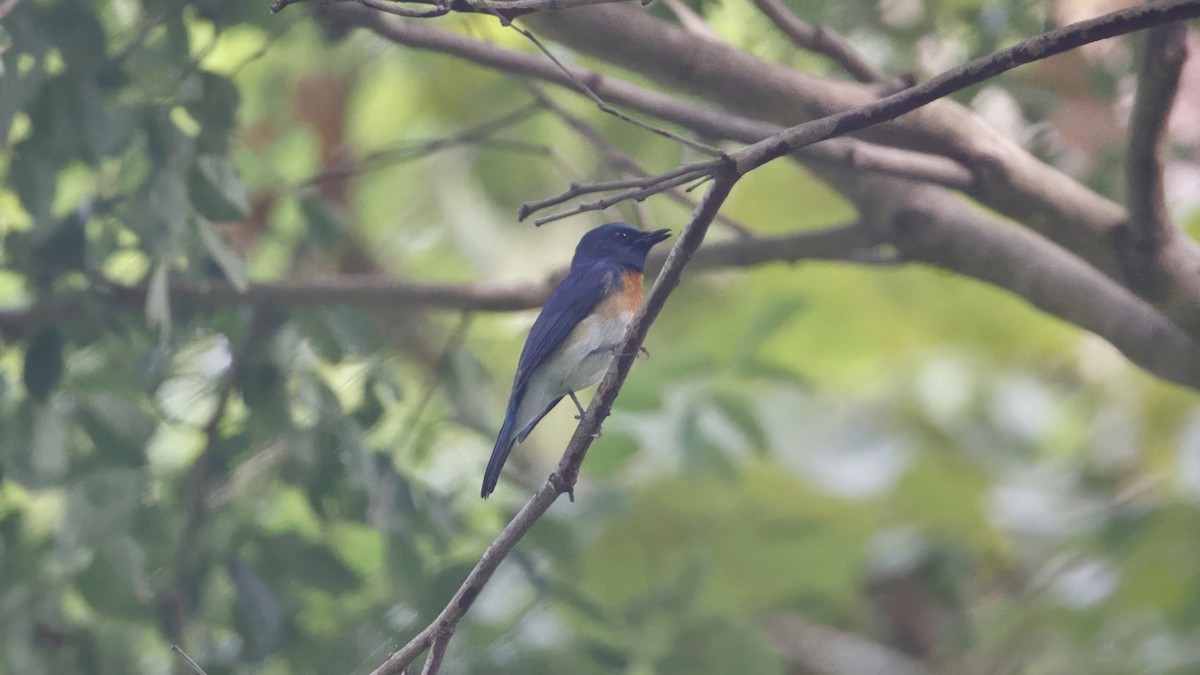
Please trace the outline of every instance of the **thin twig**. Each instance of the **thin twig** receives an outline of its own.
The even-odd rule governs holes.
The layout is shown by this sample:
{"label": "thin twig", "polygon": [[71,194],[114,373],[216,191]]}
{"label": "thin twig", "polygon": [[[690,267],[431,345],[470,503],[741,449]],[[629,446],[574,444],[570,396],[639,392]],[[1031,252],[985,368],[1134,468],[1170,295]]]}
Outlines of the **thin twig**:
{"label": "thin twig", "polygon": [[1129,157],[1127,162],[1128,202],[1131,228],[1138,243],[1152,250],[1161,247],[1173,229],[1167,208],[1163,186],[1163,156],[1167,140],[1168,122],[1179,85],[1179,77],[1188,55],[1187,39],[1188,25],[1182,21],[1156,27],[1146,32],[1141,50],[1142,54],[1137,91],[1130,121]]}
{"label": "thin twig", "polygon": [[200,675],[207,675],[207,673],[177,644],[172,644],[171,647],[172,651],[185,661],[194,671]]}
{"label": "thin twig", "polygon": [[590,202],[581,202],[572,208],[535,219],[535,225],[539,226],[585,212],[596,210],[602,210],[631,199],[639,201],[653,195],[697,179],[706,179],[712,176],[706,169],[694,169],[688,173],[669,178],[655,177],[647,183],[646,187],[638,188],[625,191]]}
{"label": "thin twig", "polygon": [[523,123],[540,112],[541,108],[535,102],[450,136],[424,141],[407,143],[373,152],[354,162],[327,167],[299,183],[300,188],[325,181],[359,174],[391,164],[406,162],[425,157],[449,148],[470,144],[541,155],[553,155],[551,149],[545,146],[507,139],[494,139],[491,135]]}
{"label": "thin twig", "polygon": [[646,122],[609,105],[590,87],[567,67],[529,30],[509,23],[509,26],[528,39],[549,59],[558,67],[579,90],[595,103],[600,110],[632,125],[642,128],[660,136],[673,140],[704,154],[723,159],[725,152],[720,149]]}
{"label": "thin twig", "polygon": [[[521,204],[518,210],[518,220],[523,220],[533,213],[546,208],[560,204],[583,195],[625,189],[624,197],[619,201],[630,198],[637,198],[638,193],[647,189],[656,188],[648,195],[660,191],[659,186],[666,183],[677,185],[709,173],[709,163],[683,164],[665,173],[649,176],[588,184],[572,183],[567,191],[551,197]],[[540,220],[535,222],[539,225],[550,220]],[[593,206],[590,210],[605,206]],[[566,215],[579,212],[574,211]]]}
{"label": "thin twig", "polygon": [[[404,3],[400,2],[373,0],[354,0],[363,5],[376,10],[395,15],[410,18],[433,18],[447,15],[451,10],[448,4],[444,5],[436,3],[432,6],[413,8],[406,7]],[[284,0],[290,4],[291,0]]]}
{"label": "thin twig", "polygon": [[[552,112],[576,132],[600,151],[608,161],[622,171],[638,177],[646,177],[652,175],[640,165],[628,154],[619,148],[600,132],[581,118],[571,113],[557,103],[532,82],[526,79],[520,80],[531,93],[539,104]],[[749,227],[732,218],[719,213],[716,220],[740,237],[745,238],[754,237],[754,231]],[[697,202],[675,188],[665,192],[675,202],[688,208],[694,210]]]}
{"label": "thin twig", "polygon": [[430,650],[430,653],[421,671],[421,675],[436,675],[439,670],[444,658],[446,650],[452,637],[455,626],[451,625],[437,635]]}
{"label": "thin twig", "polygon": [[858,81],[866,83],[889,83],[888,77],[868,62],[837,32],[827,27],[816,27],[801,20],[778,0],[753,0],[758,9],[770,19],[778,29],[790,38],[798,47],[827,57]]}
{"label": "thin twig", "polygon": [[372,675],[393,675],[403,672],[411,662],[444,635],[452,631],[466,613],[503,560],[534,524],[563,493],[572,496],[580,467],[601,423],[608,415],[651,325],[661,310],[666,299],[679,282],[682,272],[702,242],[709,226],[737,180],[732,173],[722,173],[713,181],[690,221],[681,233],[645,302],[630,325],[613,361],[588,408],[582,417],[556,469],[488,547],[453,597],[436,619],[374,671]]}
{"label": "thin twig", "polygon": [[441,371],[449,361],[452,354],[463,341],[472,321],[472,313],[464,312],[457,326],[446,341],[445,346],[430,370],[429,380],[426,384],[424,392],[406,422],[405,429],[394,445],[404,454],[410,443],[417,436],[417,429],[424,412],[432,401],[442,380]]}

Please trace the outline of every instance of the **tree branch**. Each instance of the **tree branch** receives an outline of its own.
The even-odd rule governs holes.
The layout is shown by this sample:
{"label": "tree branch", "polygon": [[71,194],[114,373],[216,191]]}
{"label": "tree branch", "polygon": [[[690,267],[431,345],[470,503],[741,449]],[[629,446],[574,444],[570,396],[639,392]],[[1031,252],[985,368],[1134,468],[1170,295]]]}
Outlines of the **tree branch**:
{"label": "tree branch", "polygon": [[[1103,273],[1137,292],[1195,337],[1200,339],[1200,276],[1193,271],[1200,266],[1200,245],[1188,237],[1174,236],[1153,256],[1128,245],[1126,211],[1114,202],[1094,192],[1004,138],[962,106],[950,100],[940,100],[888,122],[861,130],[863,137],[903,147],[948,154],[970,168],[975,181],[966,191],[979,202],[1021,223],[1088,261]],[[810,76],[692,36],[643,12],[615,5],[605,5],[568,12],[534,15],[542,33],[581,52],[635,72],[660,84],[758,119],[778,123],[790,123],[799,116],[817,117],[875,102],[874,87]],[[729,121],[672,108],[654,99],[641,99],[642,109],[657,108],[663,117],[694,127]],[[840,169],[833,165],[809,165],[826,178]],[[746,143],[763,137],[741,132]],[[636,108],[636,100],[624,103]]]}
{"label": "tree branch", "polygon": [[840,34],[826,27],[815,27],[801,20],[778,0],[753,0],[755,4],[761,12],[769,18],[779,30],[789,37],[798,47],[827,57],[860,82],[867,83],[885,83],[889,81],[887,77],[858,54]]}
{"label": "tree branch", "polygon": [[[201,285],[176,283],[169,288],[171,306],[204,309],[242,306],[280,308],[346,305],[370,309],[397,310],[427,308],[471,312],[506,312],[538,308],[549,295],[555,282],[562,276],[561,270],[542,282],[524,285],[440,284],[393,280],[371,276],[341,276],[323,280],[255,282],[242,291],[223,281]],[[867,250],[877,242],[863,232],[851,237],[842,227],[770,237],[745,238],[708,244],[697,252],[694,267],[701,269],[750,266],[772,262],[794,262],[805,258],[851,260],[860,247]],[[16,340],[33,334],[49,323],[100,306],[106,311],[143,311],[149,287],[106,284],[86,292],[64,292],[28,308],[0,310],[0,336]],[[650,270],[660,269],[666,254],[652,253],[646,266]]]}
{"label": "tree branch", "polygon": [[[537,103],[557,115],[562,121],[601,152],[609,163],[625,173],[644,178],[651,175],[628,154],[619,148],[601,133],[581,118],[569,112],[544,93],[532,82],[524,81]],[[718,214],[716,220],[743,238],[753,237],[754,233],[749,227],[723,214]],[[675,202],[694,210],[697,203],[677,188],[667,189],[666,194]]]}
{"label": "tree branch", "polygon": [[540,112],[539,104],[532,103],[518,109],[484,122],[455,134],[441,138],[419,142],[408,142],[371,153],[358,160],[344,164],[326,167],[298,184],[302,187],[317,184],[327,180],[344,178],[389,164],[416,160],[452,147],[470,144],[478,144],[485,147],[499,147],[508,150],[550,154],[547,147],[492,138],[497,132],[519,125]]}
{"label": "tree branch", "polygon": [[[730,138],[750,136],[757,140],[781,130],[781,126],[711,110],[706,107],[592,71],[568,66],[574,77],[570,78],[552,64],[531,54],[514,51],[455,33],[412,22],[406,22],[350,5],[325,7],[322,11],[333,20],[366,28],[398,44],[452,54],[482,66],[516,75],[529,76],[573,89],[575,80],[586,82],[591,90],[604,99],[685,126],[698,132]],[[798,154],[806,159],[832,165],[848,165],[860,171],[885,173],[957,188],[968,188],[976,183],[974,173],[958,161],[925,153],[886,147],[851,139],[834,139],[801,149]],[[737,126],[739,134],[730,135],[727,129]]]}
{"label": "tree branch", "polygon": [[[563,10],[604,3],[625,2],[630,0],[359,0],[319,0],[327,4],[338,2],[354,2],[378,11],[409,18],[435,18],[452,12],[493,14],[506,23],[521,15],[544,10]],[[277,13],[294,4],[304,4],[309,0],[273,0],[270,6],[271,13]],[[425,5],[420,7],[410,8],[405,5]]]}
{"label": "tree branch", "polygon": [[1131,232],[1142,246],[1152,250],[1162,245],[1173,229],[1167,210],[1163,188],[1163,154],[1167,141],[1168,122],[1178,88],[1180,73],[1188,55],[1186,21],[1157,26],[1147,32],[1142,43],[1142,54],[1137,91],[1130,121],[1129,155],[1127,164],[1128,198]]}
{"label": "tree branch", "polygon": [[737,172],[741,175],[805,146],[891,120],[935,100],[1023,65],[1071,50],[1083,45],[1174,21],[1200,16],[1200,0],[1155,0],[1148,4],[1115,12],[1053,30],[1023,41],[1014,46],[974,60],[945,72],[926,82],[903,90],[870,104],[847,110],[795,126],[730,154]]}
{"label": "tree branch", "polygon": [[402,672],[437,640],[447,640],[503,560],[533,525],[563,493],[571,496],[583,461],[603,420],[610,414],[613,403],[623,385],[651,325],[662,309],[666,299],[678,284],[684,269],[702,243],[709,226],[738,179],[731,173],[718,173],[672,249],[643,305],[631,323],[604,378],[569,442],[556,469],[488,547],[450,601],[435,620],[375,670],[371,675],[395,675]]}
{"label": "tree branch", "polygon": [[863,218],[877,232],[877,236],[901,249],[904,259],[923,262],[1006,289],[1045,312],[1105,338],[1135,364],[1165,380],[1200,390],[1200,344],[1147,302],[1075,256],[1031,232],[999,220],[978,207],[966,204],[943,189],[881,179],[846,176],[837,184],[864,208]]}
{"label": "tree branch", "polygon": [[[911,87],[868,104],[848,109],[788,128],[729,154],[737,173],[743,175],[767,163],[818,142],[864,129],[893,119],[936,100],[1020,66],[1074,49],[1082,45],[1170,22],[1200,16],[1200,0],[1156,0],[1144,5],[1119,11],[1050,31],[1023,41],[1012,47],[979,58],[947,71],[924,83]],[[713,160],[707,165],[714,173],[723,164],[723,160]],[[678,175],[678,168],[659,175],[663,177]]]}

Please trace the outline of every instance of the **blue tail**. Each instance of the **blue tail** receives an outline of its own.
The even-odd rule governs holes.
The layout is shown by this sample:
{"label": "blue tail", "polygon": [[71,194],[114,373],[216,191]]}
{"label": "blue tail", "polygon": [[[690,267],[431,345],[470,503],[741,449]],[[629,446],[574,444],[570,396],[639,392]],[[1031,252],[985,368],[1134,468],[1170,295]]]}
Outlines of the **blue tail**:
{"label": "blue tail", "polygon": [[517,439],[516,418],[519,397],[514,395],[511,399],[500,431],[490,458],[484,477],[481,493],[481,497],[486,499],[496,488],[501,471],[508,456]]}

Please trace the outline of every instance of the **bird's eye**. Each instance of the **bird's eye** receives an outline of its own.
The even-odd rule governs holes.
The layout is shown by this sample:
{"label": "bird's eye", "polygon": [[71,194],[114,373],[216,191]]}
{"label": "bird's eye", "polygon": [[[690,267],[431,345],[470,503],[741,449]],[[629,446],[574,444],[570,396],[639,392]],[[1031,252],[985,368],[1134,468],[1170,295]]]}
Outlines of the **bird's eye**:
{"label": "bird's eye", "polygon": [[625,241],[623,240],[628,240],[629,236],[627,232],[621,231],[620,230],[617,234],[617,238],[620,240]]}

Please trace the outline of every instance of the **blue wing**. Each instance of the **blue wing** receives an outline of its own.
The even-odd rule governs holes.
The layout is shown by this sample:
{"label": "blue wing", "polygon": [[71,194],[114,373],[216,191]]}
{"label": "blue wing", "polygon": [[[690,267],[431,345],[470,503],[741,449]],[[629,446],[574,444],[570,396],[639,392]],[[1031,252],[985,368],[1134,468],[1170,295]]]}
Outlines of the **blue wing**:
{"label": "blue wing", "polygon": [[513,386],[513,398],[518,398],[531,377],[550,357],[577,325],[589,315],[605,296],[613,277],[611,272],[599,264],[583,270],[572,269],[551,295],[533,326],[523,348]]}
{"label": "blue wing", "polygon": [[600,264],[579,270],[572,269],[550,296],[530,331],[521,354],[505,418],[486,470],[481,495],[485,498],[494,490],[504,463],[518,436],[515,417],[530,379],[547,361],[579,323],[589,315],[605,296],[614,275]]}

